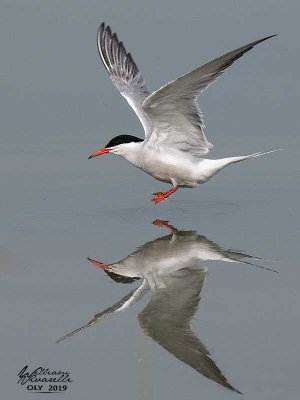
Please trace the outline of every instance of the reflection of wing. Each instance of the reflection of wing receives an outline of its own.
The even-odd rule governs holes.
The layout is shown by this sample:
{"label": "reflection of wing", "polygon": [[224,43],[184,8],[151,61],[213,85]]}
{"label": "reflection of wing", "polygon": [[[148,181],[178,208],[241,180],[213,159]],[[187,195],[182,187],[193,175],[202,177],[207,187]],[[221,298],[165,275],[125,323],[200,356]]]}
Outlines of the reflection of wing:
{"label": "reflection of wing", "polygon": [[166,288],[156,290],[153,294],[148,304],[139,316],[139,323],[145,334],[149,336],[156,342],[177,358],[194,369],[207,378],[235,392],[240,393],[227,380],[215,363],[210,357],[210,353],[199,339],[192,331],[190,327],[190,322],[197,310],[198,305],[201,298],[201,291],[207,275],[206,270],[202,269],[196,268],[185,268],[176,272],[168,277],[168,284]]}
{"label": "reflection of wing", "polygon": [[56,343],[58,343],[66,339],[87,328],[93,325],[101,319],[102,319],[117,312],[122,311],[128,308],[140,299],[149,289],[147,282],[144,279],[141,286],[133,290],[112,306],[99,313],[94,316],[94,318],[84,325],[65,335],[57,340]]}

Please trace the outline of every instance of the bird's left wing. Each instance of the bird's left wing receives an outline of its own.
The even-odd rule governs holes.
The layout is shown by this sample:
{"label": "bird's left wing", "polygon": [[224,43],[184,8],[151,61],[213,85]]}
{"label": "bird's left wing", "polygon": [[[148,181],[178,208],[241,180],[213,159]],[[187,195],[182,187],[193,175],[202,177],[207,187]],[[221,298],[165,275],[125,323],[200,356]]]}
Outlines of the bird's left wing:
{"label": "bird's left wing", "polygon": [[93,325],[100,320],[105,318],[116,313],[117,312],[125,310],[138,301],[149,289],[148,283],[144,279],[142,283],[138,288],[137,287],[112,306],[97,314],[92,318],[89,322],[82,326],[63,336],[56,341],[56,344],[64,340]]}
{"label": "bird's left wing", "polygon": [[135,112],[140,120],[144,128],[146,138],[151,135],[153,126],[151,120],[143,109],[142,106],[143,101],[148,97],[150,93],[142,76],[130,53],[127,53],[123,44],[118,38],[116,33],[112,33],[110,27],[102,23],[98,29],[97,40],[98,50],[102,61],[109,74],[110,78],[122,96],[124,97]]}
{"label": "bird's left wing", "polygon": [[258,44],[274,36],[272,35],[243,46],[224,55],[190,72],[167,84],[151,94],[143,103],[143,107],[146,112],[153,121],[153,132],[149,140],[149,144],[165,145],[173,147],[179,150],[186,151],[195,156],[206,154],[212,146],[207,140],[203,131],[205,126],[203,122],[203,117],[200,109],[197,103],[197,96],[203,91],[214,81],[235,61]]}

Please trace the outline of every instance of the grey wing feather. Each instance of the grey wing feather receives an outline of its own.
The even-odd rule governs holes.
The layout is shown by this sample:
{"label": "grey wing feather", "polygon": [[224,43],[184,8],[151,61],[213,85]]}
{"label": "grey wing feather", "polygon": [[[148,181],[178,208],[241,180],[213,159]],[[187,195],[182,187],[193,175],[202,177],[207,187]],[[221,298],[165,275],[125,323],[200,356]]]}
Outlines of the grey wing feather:
{"label": "grey wing feather", "polygon": [[272,35],[243,46],[220,57],[190,72],[167,84],[151,94],[143,103],[143,107],[146,112],[153,121],[154,127],[153,133],[150,140],[161,145],[165,144],[190,153],[197,156],[208,153],[212,145],[207,140],[203,131],[205,127],[202,114],[197,102],[197,96],[203,91],[222,74],[235,61],[258,44],[276,35]]}
{"label": "grey wing feather", "polygon": [[191,266],[177,271],[172,276],[168,276],[169,282],[166,287],[157,289],[153,294],[149,302],[143,311],[139,315],[139,323],[145,334],[150,337],[174,356],[207,378],[235,392],[241,393],[231,385],[222,372],[213,360],[209,352],[201,340],[192,331],[190,327],[191,321],[197,310],[201,295],[202,288],[208,273],[205,269],[194,268],[191,264]]}
{"label": "grey wing feather", "polygon": [[118,38],[116,33],[112,33],[110,27],[102,23],[98,29],[97,40],[98,50],[102,61],[109,74],[112,81],[122,96],[126,99],[137,115],[141,122],[144,128],[146,138],[150,136],[152,131],[152,122],[142,107],[142,103],[150,95],[145,82],[135,63],[132,58],[131,54],[126,52],[124,45]]}
{"label": "grey wing feather", "polygon": [[55,342],[58,343],[64,340],[93,325],[100,320],[113,314],[117,312],[122,311],[128,308],[140,299],[149,289],[147,282],[144,279],[142,283],[138,288],[136,288],[130,292],[120,300],[112,306],[97,314],[92,318],[89,322],[82,326],[63,336]]}

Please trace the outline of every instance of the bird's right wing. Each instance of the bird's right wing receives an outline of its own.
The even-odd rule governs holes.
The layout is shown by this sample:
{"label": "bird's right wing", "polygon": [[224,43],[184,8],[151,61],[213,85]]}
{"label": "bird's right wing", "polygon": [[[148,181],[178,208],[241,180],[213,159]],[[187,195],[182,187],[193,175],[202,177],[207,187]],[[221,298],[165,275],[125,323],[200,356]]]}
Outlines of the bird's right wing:
{"label": "bird's right wing", "polygon": [[97,40],[98,50],[102,61],[109,74],[110,78],[122,96],[124,97],[135,112],[140,120],[144,128],[146,138],[151,135],[153,126],[151,120],[143,109],[142,107],[142,103],[150,94],[145,81],[142,76],[130,53],[127,53],[123,44],[118,38],[116,33],[112,33],[110,27],[102,23],[98,29]]}
{"label": "bird's right wing", "polygon": [[204,127],[203,116],[197,102],[197,96],[203,91],[220,76],[224,73],[224,71],[238,59],[258,44],[274,36],[272,35],[243,46],[199,67],[192,71],[167,84],[151,94],[143,103],[143,107],[145,111],[153,121],[153,132],[149,140],[149,144],[153,146],[168,146],[179,150],[188,152],[193,155],[198,156],[208,153],[212,145],[207,140],[204,133]]}
{"label": "bird's right wing", "polygon": [[197,310],[201,295],[202,288],[208,273],[206,269],[191,266],[180,270],[168,276],[168,284],[162,288],[158,288],[154,291],[150,300],[146,307],[139,315],[139,323],[145,334],[150,337],[161,346],[174,356],[207,378],[235,392],[241,393],[231,385],[211,357],[210,353],[202,342],[192,331],[190,327],[190,322]]}

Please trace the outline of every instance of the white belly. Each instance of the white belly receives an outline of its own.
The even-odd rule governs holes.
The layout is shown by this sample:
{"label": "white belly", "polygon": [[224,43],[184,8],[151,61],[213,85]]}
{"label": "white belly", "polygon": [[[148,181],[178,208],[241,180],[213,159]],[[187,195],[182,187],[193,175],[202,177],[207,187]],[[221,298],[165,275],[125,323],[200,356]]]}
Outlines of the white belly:
{"label": "white belly", "polygon": [[196,187],[198,183],[197,182],[196,172],[197,170],[197,164],[188,158],[183,156],[179,157],[172,154],[163,154],[159,153],[153,157],[145,157],[139,168],[146,172],[158,180],[168,183],[176,183],[176,186],[181,187]]}
{"label": "white belly", "polygon": [[129,162],[158,180],[168,183],[174,184],[175,186],[192,188],[195,187],[211,178],[220,169],[216,169],[215,160],[201,159],[184,152],[175,150],[176,151],[165,150],[143,148],[137,153],[124,156]]}

